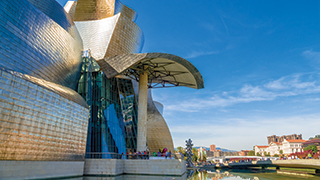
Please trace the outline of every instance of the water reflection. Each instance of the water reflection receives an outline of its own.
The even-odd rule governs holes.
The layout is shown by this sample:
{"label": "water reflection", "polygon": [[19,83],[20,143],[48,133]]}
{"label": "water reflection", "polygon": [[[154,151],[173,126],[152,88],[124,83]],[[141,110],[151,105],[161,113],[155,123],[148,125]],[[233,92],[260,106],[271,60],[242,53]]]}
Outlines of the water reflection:
{"label": "water reflection", "polygon": [[214,170],[191,171],[187,171],[183,176],[162,176],[140,175],[121,175],[113,177],[108,177],[88,176],[66,179],[69,180],[303,180],[307,179],[310,180],[320,180],[320,177],[316,176],[310,177],[287,175],[278,174],[273,170],[241,170],[221,171],[212,169]]}
{"label": "water reflection", "polygon": [[66,179],[69,180],[187,180],[187,174],[185,173],[184,175],[179,177],[178,176],[172,177],[174,176],[160,176],[142,175],[121,175],[113,177],[100,177],[88,176],[76,178]]}
{"label": "water reflection", "polygon": [[308,176],[291,175],[287,175],[279,174],[274,170],[256,170],[252,169],[254,170],[233,170],[229,171],[209,170],[197,171],[193,173],[194,174],[186,179],[189,180],[221,180],[219,179],[226,180],[238,180],[242,179],[249,180],[300,180],[304,179],[315,180],[320,180],[320,177],[316,176],[306,177]]}

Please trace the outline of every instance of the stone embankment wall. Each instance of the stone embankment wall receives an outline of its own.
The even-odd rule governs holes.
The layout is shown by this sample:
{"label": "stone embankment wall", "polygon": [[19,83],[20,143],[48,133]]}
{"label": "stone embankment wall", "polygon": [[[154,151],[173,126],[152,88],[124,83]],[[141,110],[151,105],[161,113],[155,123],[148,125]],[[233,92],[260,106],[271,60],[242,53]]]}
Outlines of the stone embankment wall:
{"label": "stone embankment wall", "polygon": [[53,177],[58,178],[76,176],[83,176],[84,162],[82,161],[71,161],[73,162],[67,161],[0,161],[0,179],[12,180],[23,179],[34,179],[51,178]]}
{"label": "stone embankment wall", "polygon": [[301,159],[297,160],[278,160],[272,161],[272,164],[280,167],[284,167],[301,168],[307,168],[316,169],[320,169],[320,160],[318,159]]}
{"label": "stone embankment wall", "polygon": [[165,159],[143,160],[129,160],[107,159],[86,159],[84,169],[84,175],[109,175],[132,174],[137,174],[160,175],[168,175],[179,176],[183,175],[186,171],[186,165],[185,161],[183,161],[172,159]]}

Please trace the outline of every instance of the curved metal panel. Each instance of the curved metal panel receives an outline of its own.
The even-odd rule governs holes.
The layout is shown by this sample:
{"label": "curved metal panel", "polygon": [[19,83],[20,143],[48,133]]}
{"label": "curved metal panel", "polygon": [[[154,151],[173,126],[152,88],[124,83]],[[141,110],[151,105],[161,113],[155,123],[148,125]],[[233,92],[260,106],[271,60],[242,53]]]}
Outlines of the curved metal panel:
{"label": "curved metal panel", "polygon": [[112,77],[121,73],[127,76],[131,76],[137,80],[141,70],[141,66],[147,65],[149,73],[149,85],[152,86],[152,84],[159,84],[162,86],[169,84],[177,86],[184,86],[193,88],[198,89],[204,88],[204,82],[202,77],[199,71],[188,61],[178,56],[170,54],[162,53],[143,53],[141,54],[124,54],[111,57],[99,60],[97,62],[108,77]]}
{"label": "curved metal panel", "polygon": [[79,31],[84,43],[84,49],[90,49],[91,55],[94,59],[101,59],[105,57],[129,53],[137,53],[141,51],[143,44],[143,36],[142,32],[138,26],[132,21],[126,17],[121,14],[118,14],[112,17],[99,20],[91,21],[75,21],[76,26]]}
{"label": "curved metal panel", "polygon": [[58,24],[68,32],[69,32],[70,35],[79,42],[81,41],[81,38],[78,31],[75,26],[71,16],[69,15],[61,5],[54,0],[27,0],[31,3],[38,9],[41,11]]}
{"label": "curved metal panel", "polygon": [[108,57],[116,55],[131,53],[137,53],[141,52],[144,42],[144,38],[143,34],[141,30],[132,20],[121,14],[115,28],[109,45],[107,51],[104,57]]}
{"label": "curved metal panel", "polygon": [[0,70],[3,72],[10,74],[26,81],[31,82],[39,86],[42,86],[42,88],[45,88],[67,99],[84,107],[85,108],[89,108],[89,107],[84,99],[75,91],[67,87],[57,84],[37,78],[32,76],[17,72],[13,71],[3,68],[0,67]]}
{"label": "curved metal panel", "polygon": [[98,20],[110,17],[112,17],[114,14],[115,0],[77,0],[77,5],[75,10],[74,21],[85,21]]}
{"label": "curved metal panel", "polygon": [[[82,42],[79,35],[74,35],[78,33],[74,28],[70,28],[68,33],[64,28],[49,17],[26,0],[15,1],[3,0],[0,4],[0,17],[4,20],[0,22],[0,34],[1,40],[0,44],[2,48],[0,48],[0,66],[10,69],[52,82],[75,89],[77,84],[76,83],[80,75],[81,58]],[[65,25],[69,23],[68,19],[60,18],[60,22],[65,21]],[[62,16],[52,16],[56,12],[51,12],[51,17],[64,17]],[[69,33],[71,29],[74,33]],[[45,1],[50,3],[52,1]]]}
{"label": "curved metal panel", "polygon": [[68,88],[20,73],[0,69],[0,113],[0,160],[6,160],[57,161],[83,161],[85,156],[86,138],[87,134],[89,111],[87,107],[84,107],[84,101],[80,95]]}
{"label": "curved metal panel", "polygon": [[166,148],[173,153],[174,151],[174,147],[172,137],[169,129],[165,121],[165,120],[156,107],[152,98],[151,91],[149,88],[148,92],[148,96],[147,119],[148,119],[147,124],[147,141],[150,152],[158,152],[160,148]]}
{"label": "curved metal panel", "polygon": [[75,12],[77,2],[75,1],[67,1],[67,2],[64,7],[64,9],[69,15],[73,20]]}
{"label": "curved metal panel", "polygon": [[134,23],[137,17],[137,13],[133,10],[130,8],[126,6],[121,2],[118,0],[116,0],[115,3],[115,9],[114,14],[116,14],[120,13],[125,16],[132,20]]}
{"label": "curved metal panel", "polygon": [[156,106],[157,110],[159,111],[162,116],[163,114],[163,104],[159,103],[161,102],[153,101],[155,106]]}
{"label": "curved metal panel", "polygon": [[45,14],[53,20],[63,28],[67,31],[71,27],[73,23],[70,16],[68,15],[60,4],[54,0],[28,0],[28,1]]}
{"label": "curved metal panel", "polygon": [[75,23],[78,30],[82,38],[83,42],[84,49],[90,49],[91,56],[96,59],[100,59],[104,57],[106,53],[109,44],[117,22],[119,18],[120,14],[119,14],[112,17],[99,20],[91,21],[76,21]]}

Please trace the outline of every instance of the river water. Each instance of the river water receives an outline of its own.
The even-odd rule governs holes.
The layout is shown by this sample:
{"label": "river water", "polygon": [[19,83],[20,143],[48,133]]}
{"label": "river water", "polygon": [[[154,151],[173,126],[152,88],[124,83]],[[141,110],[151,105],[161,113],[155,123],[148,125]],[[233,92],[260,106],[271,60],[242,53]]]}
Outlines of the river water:
{"label": "river water", "polygon": [[188,172],[181,177],[163,176],[138,175],[123,175],[112,177],[87,176],[75,178],[69,178],[66,180],[241,180],[297,180],[320,180],[320,176],[307,177],[299,175],[292,175],[278,174],[274,171],[250,171],[246,170],[228,171],[205,170],[200,172]]}

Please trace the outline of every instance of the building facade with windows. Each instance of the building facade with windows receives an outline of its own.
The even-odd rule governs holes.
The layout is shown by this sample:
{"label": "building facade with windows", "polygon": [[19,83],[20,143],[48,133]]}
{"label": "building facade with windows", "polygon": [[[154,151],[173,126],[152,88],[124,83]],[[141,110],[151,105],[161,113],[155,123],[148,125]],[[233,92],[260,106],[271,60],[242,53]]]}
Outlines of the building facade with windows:
{"label": "building facade with windows", "polygon": [[270,146],[261,146],[255,145],[257,146],[254,146],[255,155],[258,155],[259,152],[260,155],[264,155],[266,151],[267,154],[269,152],[267,151],[269,147]]}
{"label": "building facade with windows", "polygon": [[302,143],[306,142],[306,140],[302,140],[298,139],[300,140],[284,140],[282,143],[283,154],[289,154],[298,152],[302,152],[302,150],[303,152]]}

